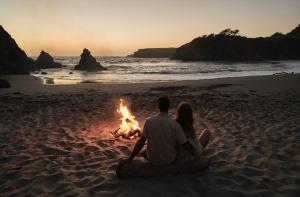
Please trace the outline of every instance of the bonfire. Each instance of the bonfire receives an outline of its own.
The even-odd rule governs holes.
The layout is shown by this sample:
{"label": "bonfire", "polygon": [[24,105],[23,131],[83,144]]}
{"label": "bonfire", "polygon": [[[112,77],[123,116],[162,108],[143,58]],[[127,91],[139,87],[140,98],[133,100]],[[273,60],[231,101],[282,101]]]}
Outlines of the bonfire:
{"label": "bonfire", "polygon": [[120,98],[120,102],[117,111],[120,116],[120,124],[118,129],[113,133],[115,137],[121,137],[125,138],[130,139],[140,136],[140,130],[139,123],[135,118],[135,117],[129,110],[124,100]]}

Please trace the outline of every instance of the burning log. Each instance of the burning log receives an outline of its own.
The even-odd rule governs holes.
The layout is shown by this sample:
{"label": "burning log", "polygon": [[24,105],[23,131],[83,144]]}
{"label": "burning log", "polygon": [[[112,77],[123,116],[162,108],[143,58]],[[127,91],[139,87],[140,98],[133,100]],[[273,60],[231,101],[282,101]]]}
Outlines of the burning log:
{"label": "burning log", "polygon": [[118,138],[120,137],[128,139],[132,139],[140,136],[141,135],[141,131],[137,129],[135,130],[131,130],[131,131],[127,133],[122,132],[118,132],[120,131],[120,128],[117,129],[113,132],[111,133],[115,136],[114,137]]}
{"label": "burning log", "polygon": [[121,116],[120,119],[121,120],[120,127],[112,133],[116,138],[121,137],[125,138],[130,139],[140,136],[140,129],[138,121],[134,118],[136,117],[132,115],[125,103],[123,99],[120,99],[120,102],[119,107],[117,110],[117,111],[120,115]]}

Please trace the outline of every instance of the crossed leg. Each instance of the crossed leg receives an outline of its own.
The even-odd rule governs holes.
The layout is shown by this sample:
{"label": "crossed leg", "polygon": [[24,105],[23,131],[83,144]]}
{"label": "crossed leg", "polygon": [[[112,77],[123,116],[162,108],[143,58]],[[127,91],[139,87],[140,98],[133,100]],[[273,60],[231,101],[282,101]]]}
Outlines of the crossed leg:
{"label": "crossed leg", "polygon": [[200,135],[199,140],[199,141],[203,148],[205,148],[209,141],[210,135],[210,131],[206,129],[204,129]]}

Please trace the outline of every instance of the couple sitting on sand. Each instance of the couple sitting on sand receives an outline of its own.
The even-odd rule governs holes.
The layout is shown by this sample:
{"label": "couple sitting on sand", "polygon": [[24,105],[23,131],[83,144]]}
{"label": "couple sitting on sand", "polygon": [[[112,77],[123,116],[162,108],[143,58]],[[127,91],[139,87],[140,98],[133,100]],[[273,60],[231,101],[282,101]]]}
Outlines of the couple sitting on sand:
{"label": "couple sitting on sand", "polygon": [[193,114],[191,106],[187,103],[182,103],[177,107],[176,120],[174,120],[168,116],[168,112],[170,105],[169,97],[160,97],[158,101],[158,105],[160,112],[159,114],[149,118],[146,121],[140,138],[135,145],[133,150],[129,158],[120,162],[120,166],[130,163],[140,152],[147,141],[146,151],[141,153],[153,166],[164,166],[176,163],[189,162],[199,159],[202,153],[209,140],[210,132],[205,129],[201,134],[199,140],[196,138],[195,131],[193,124]]}

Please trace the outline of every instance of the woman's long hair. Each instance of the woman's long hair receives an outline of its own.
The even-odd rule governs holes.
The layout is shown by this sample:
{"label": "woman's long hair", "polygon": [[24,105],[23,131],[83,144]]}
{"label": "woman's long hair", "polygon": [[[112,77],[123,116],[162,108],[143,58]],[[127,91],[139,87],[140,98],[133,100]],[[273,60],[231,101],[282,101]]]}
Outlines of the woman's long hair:
{"label": "woman's long hair", "polygon": [[180,124],[183,129],[185,133],[188,138],[191,137],[195,136],[195,133],[193,123],[194,123],[193,112],[191,105],[185,102],[183,102],[178,105],[176,113],[176,121]]}

